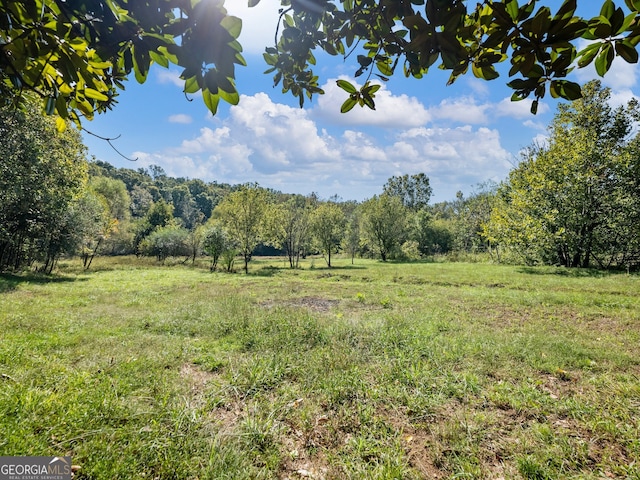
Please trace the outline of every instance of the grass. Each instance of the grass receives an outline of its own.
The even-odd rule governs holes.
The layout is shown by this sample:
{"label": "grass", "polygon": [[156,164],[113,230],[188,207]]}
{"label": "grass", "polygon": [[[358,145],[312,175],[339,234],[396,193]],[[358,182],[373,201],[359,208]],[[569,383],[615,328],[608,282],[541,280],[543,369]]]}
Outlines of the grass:
{"label": "grass", "polygon": [[193,478],[206,479],[305,478],[402,479],[435,478],[640,478],[640,277],[632,275],[545,268],[523,268],[485,264],[425,263],[404,264],[336,259],[336,268],[326,269],[321,259],[309,260],[298,270],[288,270],[280,259],[255,259],[248,274],[209,273],[205,265],[158,265],[145,259],[97,259],[91,273],[82,272],[76,260],[62,264],[58,276],[0,275],[0,455],[70,455],[81,468],[75,478]]}

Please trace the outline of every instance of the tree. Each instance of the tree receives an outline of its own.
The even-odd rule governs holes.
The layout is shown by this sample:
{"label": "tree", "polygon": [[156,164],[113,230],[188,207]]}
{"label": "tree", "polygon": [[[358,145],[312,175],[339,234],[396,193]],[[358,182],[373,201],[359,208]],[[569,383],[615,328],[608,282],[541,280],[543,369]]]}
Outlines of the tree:
{"label": "tree", "polygon": [[452,241],[451,228],[452,220],[441,218],[431,213],[430,209],[423,208],[409,216],[409,230],[410,236],[417,244],[417,248],[421,255],[446,254],[452,249]]}
{"label": "tree", "polygon": [[573,267],[589,267],[594,260],[600,267],[606,267],[637,255],[637,239],[640,222],[640,202],[637,177],[639,162],[635,148],[638,138],[630,142],[629,135],[635,122],[640,118],[640,109],[636,100],[630,101],[627,106],[614,109],[609,106],[610,91],[596,82],[589,82],[584,89],[585,97],[569,105],[561,105],[551,125],[549,145],[532,147],[518,167],[510,173],[508,181],[502,185],[486,231],[487,238],[513,248],[528,262],[539,261]]}
{"label": "tree", "polygon": [[77,131],[71,128],[60,134],[56,129],[54,119],[41,116],[38,104],[29,102],[25,111],[17,112],[10,108],[0,108],[0,270],[11,268],[19,269],[39,259],[46,263],[46,269],[50,271],[60,252],[55,239],[61,226],[61,219],[66,215],[70,205],[80,196],[86,184],[87,163],[84,159],[84,147]]}
{"label": "tree", "polygon": [[429,179],[424,173],[421,173],[409,176],[408,174],[401,176],[394,176],[388,179],[383,188],[384,194],[398,197],[406,207],[413,211],[417,211],[427,207],[432,194],[432,190]]}
{"label": "tree", "polygon": [[[640,22],[636,21],[640,8],[638,0],[625,0],[627,10],[618,7],[610,0],[603,0],[600,15],[588,20],[575,16],[577,0],[565,0],[554,14],[547,5],[535,9],[535,0],[520,5],[518,0],[482,0],[472,7],[463,0],[341,0],[282,0],[280,36],[264,55],[275,84],[298,98],[300,103],[322,91],[312,67],[316,62],[315,49],[357,60],[356,76],[366,74],[366,80],[359,90],[343,79],[337,83],[349,95],[340,110],[347,111],[357,105],[375,108],[375,92],[381,87],[369,81],[373,75],[384,81],[401,69],[405,76],[421,78],[435,65],[451,72],[449,84],[470,71],[476,77],[491,81],[499,76],[496,65],[509,59],[513,101],[533,95],[532,112],[546,93],[570,100],[580,97],[580,86],[565,79],[575,64],[581,68],[595,61],[596,71],[605,75],[616,55],[633,64],[639,59],[636,47],[640,39]],[[235,105],[240,98],[235,86],[235,65],[245,65],[237,39],[241,30],[241,20],[227,14],[222,1],[199,0],[187,1],[80,0],[63,2],[55,0],[19,0],[0,3],[0,96],[5,103],[19,103],[25,90],[35,92],[42,98],[46,111],[75,121],[112,108],[125,80],[134,75],[138,82],[145,82],[152,62],[166,67],[172,64],[180,66],[186,95],[200,91],[206,105],[215,114],[220,99]],[[578,52],[577,46],[582,39],[592,42]],[[251,7],[261,0],[248,0]]]}
{"label": "tree", "polygon": [[164,262],[168,257],[183,256],[191,256],[191,250],[188,245],[189,239],[189,231],[182,227],[175,225],[168,225],[155,230],[147,237],[142,242],[140,246],[141,252],[146,255],[157,257],[158,261]]}
{"label": "tree", "polygon": [[269,200],[268,193],[256,184],[245,184],[235,191],[231,193],[216,207],[215,211],[231,237],[237,244],[238,248],[244,259],[244,270],[248,275],[248,264],[254,250],[262,239],[265,214]]}
{"label": "tree", "polygon": [[212,226],[205,229],[203,236],[203,243],[202,243],[204,252],[211,257],[211,263],[210,270],[213,271],[217,268],[218,261],[225,251],[229,250],[232,247],[231,242],[227,234],[221,226],[217,224],[213,224]]}
{"label": "tree", "polygon": [[455,250],[469,252],[486,251],[490,247],[483,235],[483,226],[489,221],[498,185],[493,182],[488,182],[478,185],[478,190],[473,192],[470,196],[465,198],[460,191],[456,203],[456,215],[453,222],[453,229],[454,237],[453,241]]}
{"label": "tree", "polygon": [[338,248],[344,235],[345,220],[345,216],[341,208],[336,204],[332,202],[325,202],[318,206],[311,215],[311,227],[313,234],[321,252],[326,255],[327,266],[331,268],[331,253]]}
{"label": "tree", "polygon": [[66,218],[72,233],[77,239],[79,252],[82,259],[84,268],[88,270],[102,243],[113,233],[118,231],[119,224],[118,219],[113,217],[114,213],[105,197],[90,187],[79,199],[72,204]]}
{"label": "tree", "polygon": [[382,260],[385,261],[394,253],[397,247],[403,243],[406,235],[406,229],[407,209],[398,197],[383,194],[372,198],[364,202],[361,207],[363,217],[362,232],[365,239],[380,255]]}
{"label": "tree", "polygon": [[162,199],[152,205],[147,214],[138,224],[138,229],[134,241],[136,247],[138,247],[142,241],[154,231],[160,228],[167,226],[174,221],[173,213],[174,209],[173,205],[168,203]]}
{"label": "tree", "polygon": [[360,250],[360,240],[361,236],[360,231],[360,216],[358,211],[354,210],[351,214],[348,221],[347,221],[345,234],[343,238],[343,248],[350,256],[352,266],[354,263],[354,259],[356,255]]}
{"label": "tree", "polygon": [[128,220],[130,216],[131,199],[127,191],[126,186],[123,181],[102,176],[90,178],[89,188],[104,199],[108,207],[111,218],[119,222]]}
{"label": "tree", "polygon": [[296,195],[283,202],[271,205],[267,214],[267,237],[272,245],[285,251],[291,268],[299,267],[299,261],[309,243],[311,213],[315,202],[310,198],[306,198],[300,195]]}
{"label": "tree", "polygon": [[174,213],[175,217],[180,218],[184,227],[190,230],[201,224],[204,218],[204,214],[199,210],[195,201],[192,196],[191,192],[186,184],[181,184],[171,189],[172,203],[174,206]]}
{"label": "tree", "polygon": [[135,185],[132,189],[130,194],[131,202],[131,214],[135,217],[141,217],[145,216],[153,204],[153,198],[147,189],[144,188],[139,185]]}

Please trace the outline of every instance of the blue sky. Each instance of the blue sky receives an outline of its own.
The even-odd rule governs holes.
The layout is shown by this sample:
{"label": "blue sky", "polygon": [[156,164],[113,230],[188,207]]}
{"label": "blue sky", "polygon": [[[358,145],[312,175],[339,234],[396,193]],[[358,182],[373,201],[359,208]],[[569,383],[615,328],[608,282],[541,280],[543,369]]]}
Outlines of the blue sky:
{"label": "blue sky", "polygon": [[[235,184],[253,182],[288,193],[318,193],[322,199],[336,194],[346,200],[363,200],[381,192],[385,182],[391,176],[423,172],[429,176],[434,192],[432,201],[453,200],[458,189],[469,195],[478,183],[490,180],[501,181],[518,161],[520,151],[532,143],[543,141],[556,106],[552,98],[544,99],[536,116],[529,114],[530,101],[510,102],[511,91],[505,84],[509,81],[506,75],[490,82],[475,79],[470,73],[447,88],[448,73],[433,69],[423,80],[405,79],[401,74],[385,84],[377,94],[375,111],[357,108],[346,114],[338,112],[346,94],[336,86],[336,79],[345,78],[357,83],[354,60],[319,55],[315,70],[326,93],[299,109],[295,98],[273,87],[271,75],[262,74],[267,67],[262,58],[264,47],[272,44],[279,4],[278,0],[264,0],[256,7],[248,9],[245,0],[226,0],[227,10],[243,19],[243,32],[240,38],[248,65],[237,69],[237,85],[242,97],[239,106],[222,105],[214,118],[197,95],[189,102],[182,92],[178,69],[168,70],[154,65],[145,84],[140,85],[132,78],[114,110],[83,125],[100,136],[121,137],[113,143],[126,156],[138,159],[132,162],[122,158],[103,141],[86,134],[84,138],[90,155],[119,167],[140,168],[154,164],[162,166],[169,175]],[[614,103],[623,103],[639,93],[637,66],[618,60],[602,82],[612,88]],[[572,73],[574,80],[585,82],[597,76],[592,67]],[[544,2],[556,9],[561,1]]]}

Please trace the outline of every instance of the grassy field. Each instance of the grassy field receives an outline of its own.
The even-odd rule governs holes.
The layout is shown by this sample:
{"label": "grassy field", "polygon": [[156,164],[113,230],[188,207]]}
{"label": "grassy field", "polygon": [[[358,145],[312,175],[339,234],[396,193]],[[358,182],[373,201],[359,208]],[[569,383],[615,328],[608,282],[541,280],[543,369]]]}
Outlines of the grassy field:
{"label": "grassy field", "polygon": [[70,455],[81,468],[75,478],[350,479],[485,478],[489,479],[640,478],[640,277],[636,275],[461,263],[386,264],[362,260],[335,260],[336,268],[326,269],[322,260],[307,261],[300,270],[288,270],[282,260],[257,259],[250,264],[250,275],[217,273],[187,265],[166,266],[130,259],[97,259],[90,273],[81,272],[78,261],[65,263],[56,276],[0,275],[0,455]]}

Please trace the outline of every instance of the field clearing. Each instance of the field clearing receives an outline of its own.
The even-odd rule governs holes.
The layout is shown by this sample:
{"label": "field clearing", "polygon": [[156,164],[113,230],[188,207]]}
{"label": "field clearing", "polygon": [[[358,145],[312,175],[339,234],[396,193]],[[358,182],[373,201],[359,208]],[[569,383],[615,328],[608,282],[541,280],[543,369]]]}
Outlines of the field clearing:
{"label": "field clearing", "polygon": [[82,271],[77,260],[62,264],[58,276],[0,275],[0,455],[70,455],[81,468],[75,478],[100,479],[128,478],[243,479],[267,478],[364,479],[479,478],[495,479],[640,478],[640,276],[621,273],[463,263],[381,263],[376,261],[335,259],[335,268],[327,269],[322,259],[306,260],[298,271],[287,269],[283,259],[253,259],[249,274],[210,273],[205,265],[159,265],[147,259],[97,258],[88,274]]}

